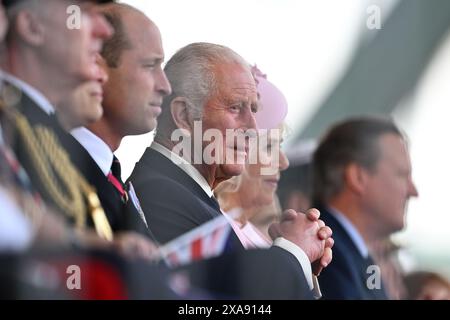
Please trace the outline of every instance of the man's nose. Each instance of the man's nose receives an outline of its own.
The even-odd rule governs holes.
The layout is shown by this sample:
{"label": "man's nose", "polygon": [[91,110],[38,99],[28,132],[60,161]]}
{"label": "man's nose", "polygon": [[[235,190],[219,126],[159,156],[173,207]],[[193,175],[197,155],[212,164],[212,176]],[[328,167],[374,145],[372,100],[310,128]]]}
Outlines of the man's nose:
{"label": "man's nose", "polygon": [[411,178],[409,181],[409,196],[412,197],[418,197],[419,195],[418,191],[413,181],[412,180]]}
{"label": "man's nose", "polygon": [[93,35],[98,38],[105,40],[109,38],[113,35],[114,31],[112,27],[108,21],[106,19],[104,15],[99,12],[94,12],[91,16],[93,27]]}
{"label": "man's nose", "polygon": [[252,129],[256,130],[257,129],[257,125],[255,115],[256,114],[249,109],[246,109],[246,111],[244,114],[241,127],[247,129]]}
{"label": "man's nose", "polygon": [[157,90],[162,93],[163,97],[164,96],[170,95],[172,91],[170,83],[164,71],[164,70],[161,69],[157,79],[156,82]]}

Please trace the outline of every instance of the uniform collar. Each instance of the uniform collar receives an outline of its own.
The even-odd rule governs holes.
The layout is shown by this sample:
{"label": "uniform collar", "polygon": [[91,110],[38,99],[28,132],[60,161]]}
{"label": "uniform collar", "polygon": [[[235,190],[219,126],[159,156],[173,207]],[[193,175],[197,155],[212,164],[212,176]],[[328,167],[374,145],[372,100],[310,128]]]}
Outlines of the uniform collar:
{"label": "uniform collar", "polygon": [[28,84],[22,80],[0,69],[0,79],[2,79],[21,90],[24,93],[40,108],[48,115],[55,113],[55,109],[46,97],[39,91],[35,88]]}

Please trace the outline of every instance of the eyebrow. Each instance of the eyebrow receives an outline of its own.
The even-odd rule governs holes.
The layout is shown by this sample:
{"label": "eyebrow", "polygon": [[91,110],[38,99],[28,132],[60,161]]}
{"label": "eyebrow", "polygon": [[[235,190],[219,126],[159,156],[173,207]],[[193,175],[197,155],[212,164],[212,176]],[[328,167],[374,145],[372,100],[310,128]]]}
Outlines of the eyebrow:
{"label": "eyebrow", "polygon": [[146,63],[152,62],[153,63],[163,63],[164,61],[164,56],[156,56],[152,57],[145,57],[141,59],[141,62]]}

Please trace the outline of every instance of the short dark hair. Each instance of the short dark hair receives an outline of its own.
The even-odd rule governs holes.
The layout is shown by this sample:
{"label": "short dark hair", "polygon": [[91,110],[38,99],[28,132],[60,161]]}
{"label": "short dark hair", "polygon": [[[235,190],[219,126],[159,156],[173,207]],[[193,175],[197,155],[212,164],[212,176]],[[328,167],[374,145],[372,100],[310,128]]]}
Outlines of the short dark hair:
{"label": "short dark hair", "polygon": [[125,30],[123,22],[121,16],[119,12],[105,10],[103,13],[105,17],[112,27],[113,27],[114,33],[111,37],[104,42],[102,50],[101,55],[105,60],[108,66],[112,68],[118,67],[120,63],[120,58],[124,50],[131,49],[132,45],[128,36]]}
{"label": "short dark hair", "polygon": [[391,119],[376,117],[366,117],[350,119],[338,124],[331,128],[321,141],[313,156],[313,200],[315,204],[326,204],[330,199],[341,191],[344,185],[344,171],[347,165],[351,163],[355,163],[369,170],[373,170],[378,162],[380,154],[379,149],[379,139],[382,135],[389,134],[398,135],[404,139],[404,135]]}

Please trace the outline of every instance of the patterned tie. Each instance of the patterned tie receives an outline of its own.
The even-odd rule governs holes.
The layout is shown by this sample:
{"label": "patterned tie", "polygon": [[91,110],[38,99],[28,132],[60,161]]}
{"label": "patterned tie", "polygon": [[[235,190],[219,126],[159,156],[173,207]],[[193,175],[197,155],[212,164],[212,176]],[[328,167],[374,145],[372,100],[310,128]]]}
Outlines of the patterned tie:
{"label": "patterned tie", "polygon": [[119,160],[114,155],[113,162],[111,167],[111,171],[108,174],[108,179],[119,193],[122,199],[125,203],[128,201],[128,195],[124,184],[121,179],[121,168]]}
{"label": "patterned tie", "polygon": [[108,175],[108,180],[113,184],[116,189],[120,194],[123,202],[127,203],[130,198],[131,200],[130,205],[133,205],[138,212],[140,218],[146,226],[146,230],[153,239],[156,239],[148,228],[148,225],[143,211],[141,207],[138,198],[130,181],[126,186],[121,179],[121,166],[118,158],[114,155],[113,161],[110,172]]}

